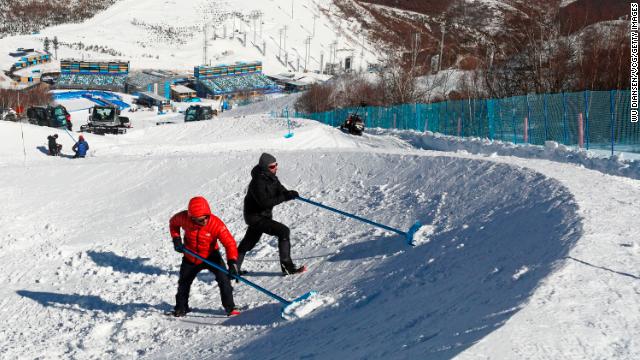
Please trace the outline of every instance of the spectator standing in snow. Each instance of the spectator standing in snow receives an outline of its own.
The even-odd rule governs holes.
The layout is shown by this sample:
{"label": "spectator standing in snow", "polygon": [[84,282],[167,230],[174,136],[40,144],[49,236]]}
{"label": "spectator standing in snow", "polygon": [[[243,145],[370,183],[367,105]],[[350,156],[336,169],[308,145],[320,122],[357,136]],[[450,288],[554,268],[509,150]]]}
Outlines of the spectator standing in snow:
{"label": "spectator standing in snow", "polygon": [[272,219],[272,208],[280,203],[295,199],[299,194],[294,190],[287,190],[280,182],[276,175],[278,165],[274,156],[263,152],[258,163],[251,171],[251,180],[244,201],[243,215],[248,228],[244,237],[240,243],[238,250],[238,265],[240,269],[246,253],[253,249],[259,240],[263,233],[278,237],[278,244],[280,263],[283,275],[305,272],[306,266],[296,267],[290,256],[290,231],[288,227]]}
{"label": "spectator standing in snow", "polygon": [[57,143],[58,134],[53,134],[55,135],[49,135],[47,139],[48,139],[48,145],[49,155],[53,156],[57,156],[60,155],[60,150],[61,152],[62,145]]}
{"label": "spectator standing in snow", "polygon": [[89,150],[89,146],[82,135],[80,135],[77,142],[73,145],[72,149],[75,153],[74,158],[83,158],[85,157],[88,150]]}
{"label": "spectator standing in snow", "polygon": [[[227,258],[229,273],[233,275],[238,275],[237,256],[237,249],[235,240],[223,222],[211,212],[208,202],[204,197],[194,197],[189,201],[188,209],[175,214],[170,220],[170,231],[175,251],[184,253],[184,248],[222,267],[226,266],[219,251],[218,240],[224,245]],[[172,314],[177,317],[185,316],[190,310],[188,303],[190,288],[192,283],[200,271],[207,269],[214,274],[219,288],[222,304],[228,316],[238,315],[239,311],[235,307],[229,276],[221,271],[204,263],[200,260],[188,254],[184,254],[182,260],[176,297],[176,304]],[[184,230],[184,245],[181,236],[181,229]]]}

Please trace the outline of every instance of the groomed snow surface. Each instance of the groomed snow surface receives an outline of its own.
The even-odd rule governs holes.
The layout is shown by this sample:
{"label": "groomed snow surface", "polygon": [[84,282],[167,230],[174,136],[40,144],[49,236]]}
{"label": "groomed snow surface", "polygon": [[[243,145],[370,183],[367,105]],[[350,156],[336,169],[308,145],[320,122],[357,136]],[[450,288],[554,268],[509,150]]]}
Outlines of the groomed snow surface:
{"label": "groomed snow surface", "polygon": [[[135,128],[124,136],[85,135],[92,149],[86,159],[70,159],[71,137],[60,132],[64,158],[45,155],[46,136],[57,130],[24,124],[0,122],[0,283],[0,357],[4,359],[223,359],[633,359],[640,358],[640,300],[640,240],[640,180],[606,174],[570,163],[522,157],[425,150],[428,134],[376,130],[357,138],[313,121],[294,119],[294,136],[286,140],[287,121],[260,114],[233,117],[233,111],[211,121],[154,126],[163,116],[140,112],[128,113]],[[239,242],[247,228],[242,219],[242,206],[250,171],[264,150],[278,157],[280,181],[303,196],[405,231],[417,220],[427,225],[416,234],[419,246],[409,247],[403,237],[298,201],[287,202],[274,208],[274,217],[291,227],[293,261],[309,266],[306,274],[280,277],[276,239],[265,235],[245,261],[249,279],[289,300],[315,289],[327,303],[297,320],[287,321],[280,318],[281,304],[243,284],[234,284],[234,297],[243,314],[228,319],[223,312],[215,279],[207,272],[201,273],[191,289],[190,305],[195,311],[181,320],[163,315],[173,307],[181,255],[174,253],[168,231],[169,216],[185,208],[190,197],[203,194]]]}
{"label": "groomed snow surface", "polygon": [[[346,56],[352,56],[352,67],[366,69],[368,63],[376,63],[380,55],[379,46],[367,40],[366,32],[357,21],[344,19],[332,0],[271,0],[267,1],[219,0],[122,0],[81,23],[63,24],[42,29],[37,34],[17,35],[0,39],[0,69],[7,71],[16,60],[7,54],[20,47],[42,49],[44,40],[56,37],[61,42],[53,64],[58,65],[58,60],[70,58],[99,61],[115,59],[129,61],[132,70],[163,69],[192,73],[194,65],[242,62],[262,60],[264,73],[272,75],[292,70],[302,75],[304,68],[311,72],[320,70],[320,66],[329,62],[344,63]],[[207,33],[207,48],[205,60],[205,28]]]}

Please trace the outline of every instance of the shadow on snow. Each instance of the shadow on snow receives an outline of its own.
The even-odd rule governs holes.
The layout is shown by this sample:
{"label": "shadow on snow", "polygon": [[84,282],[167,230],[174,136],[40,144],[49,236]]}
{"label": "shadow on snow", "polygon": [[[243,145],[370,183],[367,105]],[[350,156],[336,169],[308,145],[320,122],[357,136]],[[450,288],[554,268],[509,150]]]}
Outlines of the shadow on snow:
{"label": "shadow on snow", "polygon": [[123,312],[129,315],[133,314],[139,311],[155,310],[164,312],[172,310],[173,306],[165,302],[156,305],[152,305],[147,303],[137,303],[117,304],[106,301],[98,296],[92,295],[66,294],[61,294],[50,292],[44,292],[25,290],[19,290],[15,292],[21,296],[29,298],[37,302],[46,307],[51,307],[67,309],[79,312],[91,311],[100,312],[111,314],[119,312]]}
{"label": "shadow on snow", "polygon": [[168,271],[159,267],[144,264],[151,258],[138,257],[133,259],[121,256],[111,252],[88,251],[87,254],[97,265],[105,267],[111,267],[115,271],[123,273],[140,273],[148,275],[160,275],[164,274],[177,275],[177,271]]}

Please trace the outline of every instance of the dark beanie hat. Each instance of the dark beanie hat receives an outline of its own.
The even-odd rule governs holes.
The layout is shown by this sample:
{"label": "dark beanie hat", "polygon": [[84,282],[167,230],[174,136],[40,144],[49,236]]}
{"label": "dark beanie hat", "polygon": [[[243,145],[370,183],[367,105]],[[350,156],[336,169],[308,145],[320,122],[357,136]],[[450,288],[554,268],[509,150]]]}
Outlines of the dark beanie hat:
{"label": "dark beanie hat", "polygon": [[268,169],[268,165],[269,165],[276,162],[276,158],[272,155],[267,153],[263,153],[260,157],[258,165],[261,169],[266,170]]}

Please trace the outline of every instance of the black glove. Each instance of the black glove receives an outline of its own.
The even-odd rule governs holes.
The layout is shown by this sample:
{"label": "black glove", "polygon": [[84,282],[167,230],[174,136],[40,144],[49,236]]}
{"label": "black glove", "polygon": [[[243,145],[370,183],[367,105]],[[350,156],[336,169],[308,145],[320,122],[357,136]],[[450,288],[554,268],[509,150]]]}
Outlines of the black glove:
{"label": "black glove", "polygon": [[182,243],[182,239],[179,237],[175,237],[171,240],[173,240],[174,250],[179,253],[183,253],[183,249],[184,247]]}
{"label": "black glove", "polygon": [[239,270],[238,265],[236,260],[228,260],[228,272],[233,279],[234,277],[237,284],[239,281],[237,278],[238,275],[239,277]]}
{"label": "black glove", "polygon": [[289,190],[284,194],[286,202],[294,199],[298,197],[299,197],[299,193],[297,191],[293,190]]}

